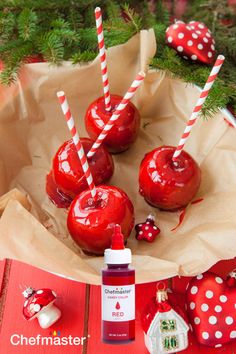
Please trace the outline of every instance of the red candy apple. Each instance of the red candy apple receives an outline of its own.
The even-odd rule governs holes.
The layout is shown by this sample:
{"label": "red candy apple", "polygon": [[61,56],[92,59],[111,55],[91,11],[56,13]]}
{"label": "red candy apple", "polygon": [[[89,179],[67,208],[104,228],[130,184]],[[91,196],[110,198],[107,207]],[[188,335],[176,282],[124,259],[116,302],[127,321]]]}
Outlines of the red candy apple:
{"label": "red candy apple", "polygon": [[[140,122],[140,116],[138,111],[136,107],[130,102],[122,112],[120,116],[113,127],[109,132],[107,136],[104,141],[104,144],[110,152],[114,153],[118,153],[127,150],[136,139],[139,130]],[[112,115],[112,114],[122,99],[122,97],[115,95],[111,95],[111,102],[112,110],[109,112],[105,110],[104,97],[100,97],[91,103],[86,113],[85,120],[86,128],[88,133],[91,138],[95,140],[101,132],[108,121]]]}
{"label": "red candy apple", "polygon": [[72,198],[66,195],[61,191],[58,188],[55,182],[53,175],[53,171],[49,171],[51,172],[46,176],[46,191],[48,196],[53,203],[59,208],[68,208],[70,205],[72,201]]}
{"label": "red candy apple", "polygon": [[134,211],[132,203],[126,193],[117,187],[101,185],[97,187],[97,199],[94,203],[91,198],[91,194],[89,190],[84,191],[74,199],[70,207],[67,222],[68,229],[72,237],[75,241],[85,252],[102,255],[105,249],[110,247],[112,234],[113,234],[115,225],[120,224],[125,240],[128,238],[134,225]]}
{"label": "red candy apple", "polygon": [[189,154],[184,151],[183,150],[178,159],[178,163],[173,163],[172,158],[174,152],[176,148],[171,146],[161,146],[146,154],[140,166],[139,178],[140,194],[145,198],[147,202],[154,206],[164,210],[175,210],[185,206],[190,202],[197,192],[201,181],[201,172],[199,166]]}
{"label": "red candy apple", "polygon": [[[65,142],[57,151],[53,160],[53,166],[52,171],[47,177],[47,185],[46,189],[49,196],[57,206],[61,207],[70,201],[77,195],[88,187],[76,149],[72,139]],[[88,160],[95,184],[100,184],[110,179],[114,171],[114,164],[111,156],[104,146],[101,145],[93,157]],[[90,138],[81,138],[81,139],[86,155],[94,143]]]}

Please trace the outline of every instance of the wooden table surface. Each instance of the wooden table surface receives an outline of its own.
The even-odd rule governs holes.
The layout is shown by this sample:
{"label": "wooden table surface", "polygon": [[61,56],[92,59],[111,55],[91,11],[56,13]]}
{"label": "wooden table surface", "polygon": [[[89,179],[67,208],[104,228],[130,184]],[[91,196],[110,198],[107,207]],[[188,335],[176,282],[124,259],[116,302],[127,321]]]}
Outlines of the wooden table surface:
{"label": "wooden table surface", "polygon": [[[30,353],[41,354],[67,353],[68,354],[117,354],[121,352],[125,354],[148,354],[144,346],[143,335],[140,323],[140,317],[143,310],[147,303],[155,293],[156,283],[149,283],[136,286],[136,340],[130,344],[122,345],[109,345],[101,343],[101,318],[100,295],[100,287],[81,283],[63,278],[15,261],[6,260],[0,262],[0,289],[1,293],[0,302],[0,354],[26,354]],[[58,298],[56,303],[62,311],[62,318],[51,328],[43,330],[39,327],[37,319],[30,322],[28,322],[22,318],[22,308],[24,301],[21,293],[28,285],[36,288],[49,287],[56,291]],[[11,334],[21,334],[26,337],[37,336],[38,333],[44,336],[53,336],[53,331],[60,332],[60,336],[64,336],[89,337],[84,346],[13,346],[10,341]],[[186,354],[204,353],[213,354],[232,354],[236,353],[236,342],[217,349],[213,349],[197,344],[192,334],[189,335],[189,348],[181,353]],[[176,278],[168,280],[168,284],[176,295],[176,300],[181,307],[184,308],[184,294],[189,278]],[[220,262],[211,269],[223,276],[236,267],[236,259],[229,261]]]}

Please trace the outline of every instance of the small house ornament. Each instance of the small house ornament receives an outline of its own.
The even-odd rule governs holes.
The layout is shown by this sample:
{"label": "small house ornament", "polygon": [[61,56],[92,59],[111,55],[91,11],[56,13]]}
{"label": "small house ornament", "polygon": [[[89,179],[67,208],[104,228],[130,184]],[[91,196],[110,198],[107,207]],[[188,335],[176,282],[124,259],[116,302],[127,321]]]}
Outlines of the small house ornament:
{"label": "small house ornament", "polygon": [[144,333],[144,338],[146,347],[150,354],[163,354],[180,352],[188,347],[188,333],[189,327],[182,317],[174,310],[168,301],[168,295],[164,283],[159,283],[157,286],[157,291],[156,298],[153,298],[142,318],[142,322]]}

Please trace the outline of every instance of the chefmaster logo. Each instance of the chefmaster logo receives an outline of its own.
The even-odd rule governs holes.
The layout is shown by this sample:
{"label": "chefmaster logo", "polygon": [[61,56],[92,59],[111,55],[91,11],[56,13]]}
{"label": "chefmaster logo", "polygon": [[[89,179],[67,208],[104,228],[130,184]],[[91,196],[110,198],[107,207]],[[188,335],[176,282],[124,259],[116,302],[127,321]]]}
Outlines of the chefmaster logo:
{"label": "chefmaster logo", "polygon": [[124,289],[121,287],[122,288],[117,288],[113,290],[105,289],[105,294],[115,295],[124,294],[129,294],[131,291],[131,289]]}
{"label": "chefmaster logo", "polygon": [[83,346],[90,337],[90,335],[82,337],[79,337],[70,335],[66,336],[62,336],[62,334],[60,330],[54,330],[50,331],[48,336],[42,336],[40,333],[35,336],[28,337],[18,333],[12,334],[10,338],[10,341],[13,346]]}

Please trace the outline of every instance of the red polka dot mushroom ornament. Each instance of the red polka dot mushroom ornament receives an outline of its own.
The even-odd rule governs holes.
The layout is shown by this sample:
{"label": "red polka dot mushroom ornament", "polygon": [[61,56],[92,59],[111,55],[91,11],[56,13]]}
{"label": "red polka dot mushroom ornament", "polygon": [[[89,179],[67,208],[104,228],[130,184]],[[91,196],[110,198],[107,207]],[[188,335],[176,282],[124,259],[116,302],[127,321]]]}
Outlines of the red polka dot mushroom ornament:
{"label": "red polka dot mushroom ornament", "polygon": [[23,315],[26,320],[30,321],[37,318],[39,323],[40,327],[44,329],[48,328],[54,324],[61,316],[61,312],[54,304],[57,296],[53,290],[49,289],[42,289],[36,290],[30,287],[23,292],[24,299],[26,299],[24,303],[23,310]]}

